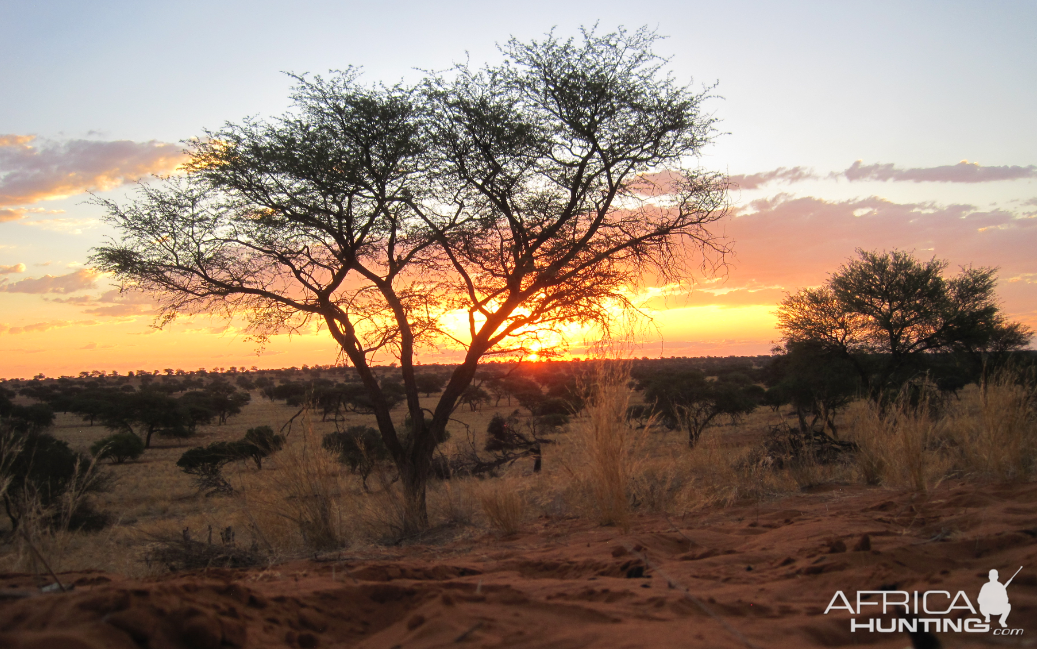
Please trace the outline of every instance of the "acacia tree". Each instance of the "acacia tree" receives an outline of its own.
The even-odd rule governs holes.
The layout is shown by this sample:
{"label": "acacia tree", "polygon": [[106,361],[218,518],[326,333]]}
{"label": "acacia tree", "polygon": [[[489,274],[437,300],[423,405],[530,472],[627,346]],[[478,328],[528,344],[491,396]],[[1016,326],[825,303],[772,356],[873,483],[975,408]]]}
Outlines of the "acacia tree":
{"label": "acacia tree", "polygon": [[[605,332],[632,288],[646,279],[681,281],[692,263],[707,265],[722,261],[725,245],[707,229],[725,213],[727,181],[724,175],[684,169],[714,134],[714,119],[701,111],[709,91],[693,92],[664,73],[666,61],[651,53],[656,36],[645,29],[563,40],[550,34],[540,41],[511,41],[501,48],[505,63],[476,70],[464,64],[410,86],[362,85],[349,69],[329,79],[297,77],[293,112],[279,119],[229,124],[190,144],[186,173],[142,188],[128,206],[99,200],[122,237],[94,250],[93,264],[119,278],[124,287],[152,292],[162,303],[161,325],[184,313],[208,312],[244,318],[255,337],[325,326],[361,379],[389,454],[401,473],[405,496],[405,530],[426,528],[425,488],[435,447],[484,355],[520,353],[543,332],[571,322],[596,323]],[[463,348],[463,360],[452,373],[430,418],[423,415],[413,361],[416,349],[446,340]],[[371,368],[377,353],[399,360],[411,427],[393,422],[391,405]],[[665,186],[648,180],[665,170]],[[451,327],[461,313],[464,327]]]}
{"label": "acacia tree", "polygon": [[965,267],[954,277],[943,277],[949,263],[935,259],[922,262],[906,251],[870,252],[858,249],[857,256],[832,274],[824,285],[787,295],[778,308],[778,324],[786,354],[797,344],[816,345],[851,362],[874,395],[913,371],[926,354],[937,352],[1002,352],[1025,347],[1032,332],[1022,324],[1009,322],[1000,309],[995,295],[996,269]]}

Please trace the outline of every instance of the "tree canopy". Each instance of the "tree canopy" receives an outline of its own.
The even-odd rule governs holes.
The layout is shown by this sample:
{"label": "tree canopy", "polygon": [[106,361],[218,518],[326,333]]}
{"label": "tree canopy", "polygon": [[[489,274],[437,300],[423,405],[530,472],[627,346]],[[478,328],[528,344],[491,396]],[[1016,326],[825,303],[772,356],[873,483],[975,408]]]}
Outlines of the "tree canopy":
{"label": "tree canopy", "polygon": [[[550,331],[572,322],[596,323],[605,333],[636,286],[648,278],[668,282],[686,279],[690,265],[719,263],[727,249],[708,228],[725,214],[727,181],[723,175],[691,168],[692,161],[715,134],[714,118],[702,110],[709,93],[679,84],[665,72],[666,62],[651,51],[657,35],[643,29],[600,35],[592,30],[575,39],[512,40],[500,48],[505,62],[479,69],[463,64],[410,85],[363,84],[352,68],[328,78],[297,76],[293,110],[281,118],[228,124],[190,143],[186,173],[143,187],[128,205],[98,200],[121,236],[94,250],[93,263],[131,288],[156,294],[162,306],[161,325],[182,313],[212,313],[243,318],[255,337],[325,327],[363,381],[388,452],[400,469],[407,497],[406,528],[426,527],[424,491],[435,444],[485,354],[521,353]],[[413,358],[418,348],[446,344],[463,348],[463,359],[449,378],[431,419],[422,416]],[[378,354],[399,359],[409,415],[417,428],[404,440],[390,414],[390,404],[371,367]]]}
{"label": "tree canopy", "polygon": [[904,251],[871,252],[858,249],[857,255],[832,274],[824,285],[787,295],[778,308],[778,324],[786,352],[799,344],[812,344],[816,352],[835,353],[853,362],[861,377],[874,392],[915,372],[925,355],[940,352],[1003,352],[1024,347],[1033,333],[1020,323],[1009,322],[999,307],[995,293],[996,268],[963,267],[957,275],[945,278],[948,262],[935,259],[923,261]]}

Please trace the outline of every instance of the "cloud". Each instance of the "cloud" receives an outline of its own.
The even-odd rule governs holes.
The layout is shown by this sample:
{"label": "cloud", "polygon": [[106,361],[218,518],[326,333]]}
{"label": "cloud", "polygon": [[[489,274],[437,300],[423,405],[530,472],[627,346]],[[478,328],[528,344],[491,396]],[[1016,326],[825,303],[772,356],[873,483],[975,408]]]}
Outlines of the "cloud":
{"label": "cloud", "polygon": [[82,234],[84,229],[90,229],[100,224],[100,221],[96,219],[42,219],[31,221],[25,221],[24,225],[37,227],[43,230],[75,235]]}
{"label": "cloud", "polygon": [[15,335],[25,333],[36,333],[45,332],[53,329],[81,325],[95,325],[99,323],[94,320],[81,320],[75,321],[61,320],[42,322],[19,326],[11,326],[4,323],[0,323],[0,334],[4,334]]}
{"label": "cloud", "polygon": [[[919,258],[948,260],[950,274],[958,272],[960,266],[997,267],[1000,281],[996,291],[1008,317],[1037,327],[1037,263],[1037,218],[1026,218],[1020,210],[982,209],[968,204],[900,203],[874,196],[844,200],[833,200],[782,193],[732,207],[722,231],[736,252],[729,257],[726,276],[713,280],[700,281],[690,290],[660,290],[657,294],[647,294],[644,306],[660,313],[675,309],[706,306],[734,310],[756,306],[770,313],[788,292],[822,284],[828,276],[855,255],[855,249],[886,251],[894,248],[911,251]],[[680,326],[691,327],[696,323],[689,321]]]}
{"label": "cloud", "polygon": [[157,313],[157,306],[148,294],[134,291],[121,292],[117,289],[111,289],[98,296],[94,295],[87,295],[49,298],[50,301],[73,305],[83,308],[83,312],[91,315],[111,317],[126,317],[140,315],[153,315]]}
{"label": "cloud", "polygon": [[42,141],[37,147],[34,136],[12,135],[0,135],[0,206],[13,206],[69,196],[89,191],[109,190],[151,174],[169,173],[185,160],[180,145],[156,142],[73,140],[59,141]]}
{"label": "cloud", "polygon": [[155,313],[155,308],[149,305],[133,304],[116,304],[118,305],[105,306],[90,308],[84,310],[85,313],[93,315],[113,317],[122,317],[138,315],[150,315]]}
{"label": "cloud", "polygon": [[749,190],[756,189],[766,184],[777,181],[787,183],[792,183],[819,177],[812,170],[799,166],[789,168],[781,167],[770,171],[745,175],[731,175],[728,180],[740,189]]}
{"label": "cloud", "polygon": [[35,139],[35,136],[27,135],[14,135],[8,134],[6,135],[0,135],[0,147],[16,147],[26,145]]}
{"label": "cloud", "polygon": [[779,194],[732,209],[733,218],[727,221],[726,235],[733,240],[736,253],[730,273],[731,285],[783,286],[790,290],[821,283],[829,272],[834,271],[860,248],[871,250],[905,249],[914,251],[920,257],[936,256],[952,263],[1002,267],[1002,277],[1037,271],[1037,260],[1031,252],[1037,248],[1037,219],[1020,218],[1012,212],[1000,209],[985,211],[970,205],[943,205],[932,203],[898,203],[874,196],[841,201]]}
{"label": "cloud", "polygon": [[18,209],[0,208],[0,223],[19,220],[25,217],[27,213],[27,211],[23,209]]}
{"label": "cloud", "polygon": [[977,183],[1037,178],[1037,166],[1000,166],[986,167],[963,160],[959,164],[934,167],[901,169],[892,164],[883,164],[863,165],[861,160],[857,160],[845,171],[833,175],[837,177],[841,176],[851,181],[900,181],[925,182]]}
{"label": "cloud", "polygon": [[4,222],[15,221],[23,219],[31,213],[46,213],[53,214],[64,213],[64,210],[45,210],[38,208],[0,208],[0,223]]}
{"label": "cloud", "polygon": [[76,349],[83,350],[101,350],[114,349],[119,346],[114,344],[99,345],[95,342],[90,342]]}
{"label": "cloud", "polygon": [[24,263],[19,263],[14,265],[0,265],[0,275],[21,273],[25,271],[26,267]]}
{"label": "cloud", "polygon": [[4,282],[0,284],[0,292],[41,294],[52,293],[58,293],[65,294],[93,288],[99,272],[89,269],[83,269],[64,275],[58,276],[46,275],[40,278],[28,278],[12,283]]}

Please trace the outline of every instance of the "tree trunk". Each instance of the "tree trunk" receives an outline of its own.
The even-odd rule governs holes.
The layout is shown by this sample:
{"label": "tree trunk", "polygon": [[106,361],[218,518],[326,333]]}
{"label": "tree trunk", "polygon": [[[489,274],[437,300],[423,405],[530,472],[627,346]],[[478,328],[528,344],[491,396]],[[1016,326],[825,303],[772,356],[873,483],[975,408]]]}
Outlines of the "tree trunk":
{"label": "tree trunk", "polygon": [[404,490],[404,510],[403,531],[404,537],[420,533],[428,529],[429,523],[426,505],[426,494],[427,472],[418,470],[401,471]]}
{"label": "tree trunk", "polygon": [[798,421],[800,433],[806,435],[810,427],[807,423],[805,409],[800,405],[796,405],[796,413]]}

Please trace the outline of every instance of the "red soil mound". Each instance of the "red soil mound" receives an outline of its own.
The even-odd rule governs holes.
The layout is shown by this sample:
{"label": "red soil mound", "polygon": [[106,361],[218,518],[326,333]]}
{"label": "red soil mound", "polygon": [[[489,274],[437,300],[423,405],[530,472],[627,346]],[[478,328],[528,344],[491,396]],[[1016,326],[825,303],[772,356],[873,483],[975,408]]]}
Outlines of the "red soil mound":
{"label": "red soil mound", "polygon": [[[838,487],[762,505],[737,507],[681,520],[650,516],[639,518],[630,534],[576,520],[541,520],[523,534],[438,547],[415,546],[364,558],[346,556],[288,563],[265,570],[211,570],[136,581],[88,572],[62,576],[75,590],[0,601],[0,647],[43,649],[277,647],[689,647],[910,646],[907,633],[851,632],[849,611],[824,612],[838,590],[855,606],[857,590],[964,591],[973,605],[991,567],[1000,570],[1003,582],[1020,566],[1025,566],[1008,588],[1012,609],[1007,627],[1024,630],[1020,636],[995,636],[996,618],[987,632],[942,632],[934,634],[945,647],[984,645],[1026,646],[1037,632],[1037,485],[981,486],[949,483],[926,497],[858,487]],[[0,589],[26,589],[35,585],[28,575],[0,575]],[[856,621],[877,617],[881,625],[897,624],[893,616],[867,612]],[[978,617],[963,608],[941,618]],[[946,608],[948,601],[935,594],[933,608]]]}

